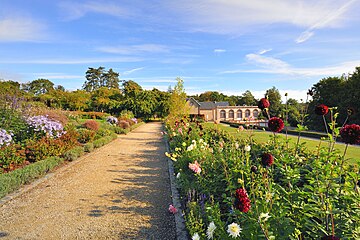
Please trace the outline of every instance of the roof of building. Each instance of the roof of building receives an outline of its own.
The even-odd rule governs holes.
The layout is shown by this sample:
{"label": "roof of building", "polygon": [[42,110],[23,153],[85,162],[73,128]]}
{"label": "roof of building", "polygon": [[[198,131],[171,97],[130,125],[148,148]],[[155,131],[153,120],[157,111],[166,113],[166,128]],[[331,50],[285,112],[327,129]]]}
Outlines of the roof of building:
{"label": "roof of building", "polygon": [[216,108],[216,106],[214,102],[199,102],[200,104],[200,109],[203,110],[211,110]]}
{"label": "roof of building", "polygon": [[199,107],[202,105],[196,100],[192,97],[188,98],[187,97],[186,101],[190,102],[198,106]]}
{"label": "roof of building", "polygon": [[229,106],[229,102],[225,101],[223,102],[213,102],[217,105],[215,106],[222,106],[220,107],[225,106]]}

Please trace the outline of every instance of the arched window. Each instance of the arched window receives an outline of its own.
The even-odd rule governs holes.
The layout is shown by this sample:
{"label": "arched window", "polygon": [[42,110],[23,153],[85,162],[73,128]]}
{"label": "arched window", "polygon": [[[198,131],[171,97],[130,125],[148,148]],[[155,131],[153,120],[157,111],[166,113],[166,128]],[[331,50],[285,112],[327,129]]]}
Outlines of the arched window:
{"label": "arched window", "polygon": [[220,113],[220,118],[226,118],[226,114],[225,110],[221,110]]}
{"label": "arched window", "polygon": [[237,117],[238,119],[242,119],[242,110],[238,110],[237,113]]}
{"label": "arched window", "polygon": [[250,111],[251,110],[247,109],[245,111],[245,116],[246,118],[250,117]]}
{"label": "arched window", "polygon": [[253,117],[256,118],[257,118],[259,113],[257,109],[256,108],[253,112]]}
{"label": "arched window", "polygon": [[233,120],[234,116],[234,112],[235,111],[231,110],[229,112],[229,118],[232,118]]}

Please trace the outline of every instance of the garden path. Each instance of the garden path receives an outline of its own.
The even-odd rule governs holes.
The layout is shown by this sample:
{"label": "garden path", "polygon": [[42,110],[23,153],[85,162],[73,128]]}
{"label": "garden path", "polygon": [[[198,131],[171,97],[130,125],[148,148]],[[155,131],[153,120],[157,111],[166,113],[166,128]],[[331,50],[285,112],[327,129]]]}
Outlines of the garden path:
{"label": "garden path", "polygon": [[161,123],[149,123],[141,126],[127,135],[123,135],[109,144],[79,159],[76,163],[58,170],[52,177],[26,192],[6,203],[0,207],[0,239],[164,239],[169,240],[176,239],[174,217],[168,213],[167,209],[171,201],[171,194],[167,163],[164,153],[165,145],[160,134],[161,128]]}

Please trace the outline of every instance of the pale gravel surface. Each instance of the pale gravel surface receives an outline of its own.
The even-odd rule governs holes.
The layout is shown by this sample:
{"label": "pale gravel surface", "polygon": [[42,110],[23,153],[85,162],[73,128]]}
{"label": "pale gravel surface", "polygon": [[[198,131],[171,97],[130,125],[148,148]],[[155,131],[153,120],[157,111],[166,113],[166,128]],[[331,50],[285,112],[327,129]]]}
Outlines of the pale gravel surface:
{"label": "pale gravel surface", "polygon": [[0,239],[157,239],[171,240],[176,239],[174,217],[166,211],[171,201],[169,179],[166,159],[164,158],[165,145],[160,134],[161,128],[161,123],[149,123],[139,127],[127,135],[121,137],[93,153],[86,155],[77,163],[65,169],[59,169],[54,176],[21,195],[6,203],[0,207]]}

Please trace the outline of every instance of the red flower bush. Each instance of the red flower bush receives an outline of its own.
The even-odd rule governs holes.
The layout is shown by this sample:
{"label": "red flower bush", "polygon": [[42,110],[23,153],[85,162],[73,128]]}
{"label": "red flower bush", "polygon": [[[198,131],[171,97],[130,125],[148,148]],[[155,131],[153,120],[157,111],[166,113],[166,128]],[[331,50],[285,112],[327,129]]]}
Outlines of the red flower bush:
{"label": "red flower bush", "polygon": [[238,189],[237,188],[236,193],[235,208],[236,208],[242,212],[246,213],[247,212],[250,210],[251,206],[250,202],[251,202],[246,191],[246,189],[242,188]]}
{"label": "red flower bush", "polygon": [[99,123],[97,121],[93,120],[88,120],[82,125],[86,128],[90,130],[97,131],[99,130]]}
{"label": "red flower bush", "polygon": [[273,132],[279,132],[284,128],[284,124],[283,120],[277,117],[274,117],[269,120],[268,125],[269,129]]}
{"label": "red flower bush", "polygon": [[262,159],[262,164],[266,167],[270,167],[274,162],[274,157],[269,153],[263,153],[261,157]]}
{"label": "red flower bush", "polygon": [[352,124],[350,125],[346,125],[340,130],[340,134],[343,142],[347,144],[359,144],[360,142],[360,126],[356,124]]}
{"label": "red flower bush", "polygon": [[316,106],[314,112],[315,110],[315,114],[320,115],[320,116],[325,115],[327,114],[329,109],[327,108],[329,107],[323,104],[319,104],[321,105]]}
{"label": "red flower bush", "polygon": [[267,100],[269,99],[263,98],[262,97],[258,103],[258,107],[262,110],[269,107],[270,105],[269,101]]}

